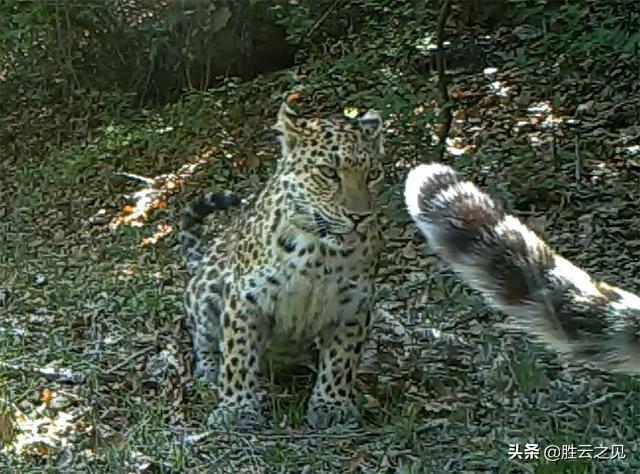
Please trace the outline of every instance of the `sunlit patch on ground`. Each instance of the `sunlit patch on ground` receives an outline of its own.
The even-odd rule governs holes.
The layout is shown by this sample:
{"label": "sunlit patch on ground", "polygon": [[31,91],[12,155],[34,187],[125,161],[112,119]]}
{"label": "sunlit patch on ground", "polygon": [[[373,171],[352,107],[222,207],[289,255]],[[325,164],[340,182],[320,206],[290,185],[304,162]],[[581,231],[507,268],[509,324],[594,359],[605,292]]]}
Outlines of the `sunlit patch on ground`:
{"label": "sunlit patch on ground", "polygon": [[79,419],[78,415],[73,415],[67,411],[57,410],[54,407],[59,394],[44,388],[40,398],[41,404],[28,412],[20,410],[17,406],[13,405],[0,418],[0,430],[3,434],[2,452],[6,454],[13,453],[51,459],[58,458],[71,448],[70,439],[77,431],[83,429],[83,424]]}
{"label": "sunlit patch on ground", "polygon": [[636,157],[640,157],[640,145],[633,145],[629,146],[626,146],[621,148],[622,152],[629,156]]}
{"label": "sunlit patch on ground", "polygon": [[[422,38],[419,38],[416,42],[416,49],[422,52],[433,52],[437,51],[437,40],[436,35],[430,33],[426,33]],[[444,41],[443,44],[445,48],[450,46],[451,43],[448,41]]]}
{"label": "sunlit patch on ground", "polygon": [[549,101],[542,101],[528,106],[526,117],[517,120],[514,125],[515,131],[526,133],[529,143],[532,147],[537,148],[548,144],[563,134],[562,125],[567,122],[567,117],[558,115],[554,113],[553,108]]}
{"label": "sunlit patch on ground", "polygon": [[355,107],[348,107],[343,110],[343,114],[347,117],[352,118],[357,118],[359,114],[359,109]]}
{"label": "sunlit patch on ground", "polygon": [[535,125],[538,125],[544,128],[554,128],[565,121],[566,117],[560,116],[554,113],[552,105],[547,101],[543,101],[530,106],[527,110],[529,117],[529,122]]}
{"label": "sunlit patch on ground", "polygon": [[165,223],[161,223],[156,226],[156,230],[152,236],[143,238],[142,245],[145,246],[155,244],[162,239],[170,234],[173,230],[173,226],[169,224]]}
{"label": "sunlit patch on ground", "polygon": [[446,143],[447,146],[446,149],[447,152],[454,156],[461,156],[465,154],[471,153],[475,147],[469,144],[465,144],[462,138],[457,137],[453,138],[447,138]]}
{"label": "sunlit patch on ground", "polygon": [[114,269],[118,274],[120,278],[125,279],[130,279],[136,276],[140,271],[139,265],[134,265],[127,263],[122,263],[120,264],[115,264]]}
{"label": "sunlit patch on ground", "polygon": [[499,97],[508,97],[510,93],[510,87],[501,81],[492,81],[490,84],[490,89],[493,94]]}
{"label": "sunlit patch on ground", "polygon": [[491,94],[496,96],[500,98],[508,98],[511,94],[511,87],[503,81],[497,79],[498,68],[493,67],[489,67],[484,69],[483,73],[485,77],[490,81],[489,86],[489,90]]}
{"label": "sunlit patch on ground", "polygon": [[[466,142],[464,137],[458,136],[454,137],[450,135],[446,140],[446,152],[455,157],[461,156],[474,150],[473,144]],[[432,143],[438,143],[439,139],[438,131],[442,124],[438,122],[441,110],[435,108],[435,103],[433,107],[429,107],[428,111],[434,114],[434,119],[424,123],[424,131],[429,137]],[[453,130],[459,125],[465,121],[465,113],[463,109],[459,109],[453,112],[452,125]],[[420,104],[413,109],[413,115],[418,116],[427,112],[427,108]]]}
{"label": "sunlit patch on ground", "polygon": [[[146,187],[129,196],[130,204],[125,205],[120,213],[111,219],[109,226],[113,231],[123,224],[134,227],[143,227],[151,212],[167,207],[167,198],[175,194],[185,181],[194,174],[197,170],[210,161],[212,157],[218,150],[212,149],[199,156],[195,160],[180,167],[177,171],[160,175],[152,178],[148,178],[126,173],[120,173],[125,176],[145,183]],[[143,245],[153,244],[170,234],[172,229],[169,224],[160,224],[153,236],[143,239]]]}

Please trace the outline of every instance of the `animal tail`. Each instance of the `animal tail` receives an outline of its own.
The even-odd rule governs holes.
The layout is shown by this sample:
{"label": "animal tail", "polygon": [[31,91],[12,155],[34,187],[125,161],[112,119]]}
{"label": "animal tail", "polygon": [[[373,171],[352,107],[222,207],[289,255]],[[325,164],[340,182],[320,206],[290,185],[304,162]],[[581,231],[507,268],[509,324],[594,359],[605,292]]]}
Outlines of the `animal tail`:
{"label": "animal tail", "polygon": [[205,194],[196,200],[183,211],[180,224],[180,243],[182,251],[185,257],[187,268],[191,271],[197,267],[202,259],[203,255],[201,238],[204,219],[210,214],[216,211],[244,205],[247,203],[233,192],[226,191],[224,192],[210,192]]}
{"label": "animal tail", "polygon": [[462,179],[448,166],[435,163],[416,167],[409,173],[405,187],[405,200],[410,214],[432,249],[449,264],[462,281],[481,293],[490,306],[507,314],[516,328],[526,331],[558,351],[567,353],[577,360],[587,362],[606,370],[630,374],[640,374],[640,298],[636,295],[592,278],[589,274],[554,252],[547,244],[517,218],[504,212],[500,205],[470,182]]}

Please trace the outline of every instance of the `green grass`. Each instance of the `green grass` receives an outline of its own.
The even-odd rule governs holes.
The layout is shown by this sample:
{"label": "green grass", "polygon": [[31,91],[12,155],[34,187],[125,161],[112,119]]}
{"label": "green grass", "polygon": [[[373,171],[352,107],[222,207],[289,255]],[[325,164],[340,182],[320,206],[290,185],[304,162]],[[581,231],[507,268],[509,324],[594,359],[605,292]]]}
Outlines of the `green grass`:
{"label": "green grass", "polygon": [[[74,428],[61,434],[68,447],[52,446],[28,456],[5,453],[8,472],[55,472],[63,449],[73,452],[73,461],[108,473],[150,464],[162,472],[184,472],[217,465],[221,472],[260,466],[270,472],[298,472],[306,466],[314,472],[336,472],[362,465],[364,472],[439,472],[446,467],[455,473],[486,469],[498,472],[521,472],[505,459],[509,442],[536,442],[543,445],[606,442],[627,443],[626,470],[637,465],[638,381],[580,371],[560,381],[560,371],[545,351],[504,333],[493,334],[496,315],[483,312],[476,296],[468,296],[452,278],[426,274],[421,284],[402,281],[402,269],[392,272],[394,284],[381,297],[392,302],[405,285],[411,295],[431,287],[430,299],[441,293],[445,301],[435,301],[423,326],[435,324],[456,341],[430,341],[420,335],[420,325],[405,330],[417,340],[408,346],[385,333],[389,329],[381,322],[377,333],[393,360],[377,360],[375,352],[358,387],[365,426],[359,430],[321,434],[303,430],[306,399],[312,380],[309,376],[269,382],[273,429],[260,433],[211,432],[196,443],[186,443],[183,437],[207,431],[202,423],[216,400],[204,386],[192,387],[182,371],[187,350],[178,327],[184,271],[170,244],[173,236],[153,247],[141,247],[141,239],[150,234],[155,217],[142,228],[121,227],[112,232],[102,227],[79,226],[70,231],[55,211],[62,199],[118,203],[120,195],[100,196],[100,192],[75,178],[62,187],[59,167],[41,167],[30,176],[27,168],[21,170],[17,211],[10,215],[10,226],[21,232],[9,237],[2,249],[2,281],[11,281],[9,305],[3,309],[9,317],[0,334],[1,360],[31,369],[53,367],[83,374],[87,378],[82,384],[64,384],[48,381],[36,373],[4,374],[3,409],[15,414],[14,406],[36,418],[62,412],[74,415]],[[553,464],[521,460],[520,468],[538,472],[614,472],[617,468],[595,461],[581,460]],[[178,369],[169,367],[164,379],[155,382],[146,370],[150,358],[165,351],[178,360]],[[627,399],[613,398],[593,408],[577,408],[605,388],[628,393]],[[53,399],[67,399],[63,408],[42,408],[41,395],[46,388],[56,393]],[[478,323],[447,330],[449,323],[479,311]],[[89,205],[73,218],[83,219],[96,213],[101,205]],[[97,159],[92,174],[99,176],[111,166]],[[576,393],[576,387],[600,379],[595,388]],[[179,210],[178,199],[171,204],[172,210]],[[44,277],[44,284],[36,285],[36,278]],[[24,335],[11,335],[16,328]]]}

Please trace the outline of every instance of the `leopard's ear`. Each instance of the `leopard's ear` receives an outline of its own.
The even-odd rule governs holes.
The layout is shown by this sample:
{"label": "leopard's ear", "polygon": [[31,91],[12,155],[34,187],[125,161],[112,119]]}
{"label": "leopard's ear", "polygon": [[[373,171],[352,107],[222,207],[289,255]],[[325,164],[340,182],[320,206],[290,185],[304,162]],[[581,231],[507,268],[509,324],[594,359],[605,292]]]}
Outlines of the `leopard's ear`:
{"label": "leopard's ear", "polygon": [[358,120],[360,127],[364,133],[373,143],[378,152],[382,154],[384,152],[383,145],[383,122],[380,114],[377,110],[370,109],[361,117]]}
{"label": "leopard's ear", "polygon": [[302,132],[302,127],[297,122],[299,118],[298,116],[288,104],[286,100],[281,103],[277,117],[277,121],[274,128],[282,134],[280,138],[283,148],[283,154],[286,155],[294,148],[298,137]]}

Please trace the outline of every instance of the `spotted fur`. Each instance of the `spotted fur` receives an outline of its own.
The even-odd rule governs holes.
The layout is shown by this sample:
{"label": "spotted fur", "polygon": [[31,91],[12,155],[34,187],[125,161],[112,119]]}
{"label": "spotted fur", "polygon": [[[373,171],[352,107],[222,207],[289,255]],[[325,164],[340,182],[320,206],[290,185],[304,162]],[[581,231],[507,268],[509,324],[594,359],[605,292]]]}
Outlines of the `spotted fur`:
{"label": "spotted fur", "polygon": [[462,180],[450,167],[439,164],[418,166],[410,172],[406,182],[405,199],[410,214],[434,251],[446,261],[463,281],[480,292],[491,306],[509,315],[516,326],[527,331],[559,351],[568,353],[577,359],[598,366],[602,369],[631,374],[640,374],[640,298],[636,295],[594,279],[587,273],[556,253],[542,240],[515,217],[505,213],[491,197],[481,191],[471,182]]}
{"label": "spotted fur", "polygon": [[186,312],[192,326],[197,376],[217,381],[221,401],[209,420],[211,424],[225,424],[231,421],[242,427],[253,426],[264,421],[259,375],[266,359],[277,352],[306,353],[314,341],[318,347],[318,374],[309,402],[307,417],[310,426],[321,427],[354,419],[358,415],[350,398],[362,349],[372,323],[371,312],[374,295],[373,279],[376,273],[381,241],[375,205],[376,190],[382,179],[382,127],[379,115],[372,110],[356,121],[300,118],[283,102],[275,128],[280,132],[282,152],[275,172],[256,199],[254,205],[245,211],[208,247],[188,284],[185,299]]}

